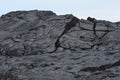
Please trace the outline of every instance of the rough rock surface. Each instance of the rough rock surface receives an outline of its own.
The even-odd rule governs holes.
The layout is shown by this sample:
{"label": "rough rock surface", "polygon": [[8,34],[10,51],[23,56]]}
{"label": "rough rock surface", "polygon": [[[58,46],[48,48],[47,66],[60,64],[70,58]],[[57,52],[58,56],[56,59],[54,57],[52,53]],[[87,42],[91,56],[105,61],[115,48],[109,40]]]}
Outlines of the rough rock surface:
{"label": "rough rock surface", "polygon": [[88,17],[87,20],[82,19],[78,19],[78,18],[70,14],[64,15],[57,15],[51,11],[42,11],[33,10],[29,11],[21,11],[11,12],[7,14],[0,17],[0,80],[120,80],[120,22],[112,22],[101,20],[97,20],[94,18]]}

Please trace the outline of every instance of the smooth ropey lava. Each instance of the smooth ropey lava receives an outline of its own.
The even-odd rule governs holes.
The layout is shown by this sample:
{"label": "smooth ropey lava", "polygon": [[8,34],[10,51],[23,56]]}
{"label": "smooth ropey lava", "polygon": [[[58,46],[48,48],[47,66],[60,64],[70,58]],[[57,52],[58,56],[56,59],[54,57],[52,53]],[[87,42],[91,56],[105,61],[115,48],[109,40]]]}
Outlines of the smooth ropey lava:
{"label": "smooth ropey lava", "polygon": [[65,79],[72,80],[119,80],[120,78],[120,34],[119,36],[120,30],[120,22],[113,22],[102,20],[98,20],[94,18],[90,17],[87,18],[87,20],[78,18],[75,16],[71,14],[62,15],[58,15],[51,11],[44,11],[33,10],[29,11],[18,11],[10,12],[0,17],[0,80],[67,80]]}

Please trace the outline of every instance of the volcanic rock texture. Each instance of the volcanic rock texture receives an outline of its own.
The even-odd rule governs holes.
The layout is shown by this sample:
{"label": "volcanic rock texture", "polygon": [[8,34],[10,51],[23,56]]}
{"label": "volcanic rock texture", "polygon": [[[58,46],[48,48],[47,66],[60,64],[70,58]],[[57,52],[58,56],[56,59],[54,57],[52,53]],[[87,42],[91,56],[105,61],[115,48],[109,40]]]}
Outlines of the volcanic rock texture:
{"label": "volcanic rock texture", "polygon": [[101,20],[97,20],[94,18],[88,17],[87,20],[81,19],[78,18],[70,14],[64,15],[57,15],[51,11],[42,11],[32,10],[30,11],[19,11],[11,12],[7,14],[0,17],[0,80],[120,80],[120,22],[114,22],[114,23],[107,21]]}

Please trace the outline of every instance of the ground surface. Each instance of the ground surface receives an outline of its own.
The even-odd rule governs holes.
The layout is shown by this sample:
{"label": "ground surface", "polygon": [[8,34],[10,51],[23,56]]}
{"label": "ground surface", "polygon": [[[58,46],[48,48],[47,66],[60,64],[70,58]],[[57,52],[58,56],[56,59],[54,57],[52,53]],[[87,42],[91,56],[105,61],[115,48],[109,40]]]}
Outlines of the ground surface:
{"label": "ground surface", "polygon": [[72,80],[119,80],[120,78],[120,26],[120,22],[113,23],[108,21],[101,20],[97,20],[93,18],[88,17],[87,21],[83,19],[78,19],[78,18],[70,14],[71,15],[57,15],[51,11],[40,11],[34,10],[32,11],[21,11],[11,12],[5,15],[1,16],[0,21],[0,80],[55,80],[67,80],[65,79]]}

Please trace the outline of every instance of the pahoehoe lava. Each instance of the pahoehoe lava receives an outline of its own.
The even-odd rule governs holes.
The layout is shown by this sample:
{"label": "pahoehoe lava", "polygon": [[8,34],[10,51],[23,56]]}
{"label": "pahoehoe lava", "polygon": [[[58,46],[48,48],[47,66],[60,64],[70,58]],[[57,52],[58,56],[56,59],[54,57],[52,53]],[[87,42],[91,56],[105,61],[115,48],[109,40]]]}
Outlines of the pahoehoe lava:
{"label": "pahoehoe lava", "polygon": [[71,14],[62,15],[58,15],[51,11],[47,11],[32,10],[28,11],[13,11],[3,15],[0,18],[0,80],[67,80],[65,79],[72,80],[119,80],[120,78],[120,34],[119,36],[120,30],[120,22],[112,22],[104,20],[99,20],[95,18],[89,17],[86,19],[81,19]]}

